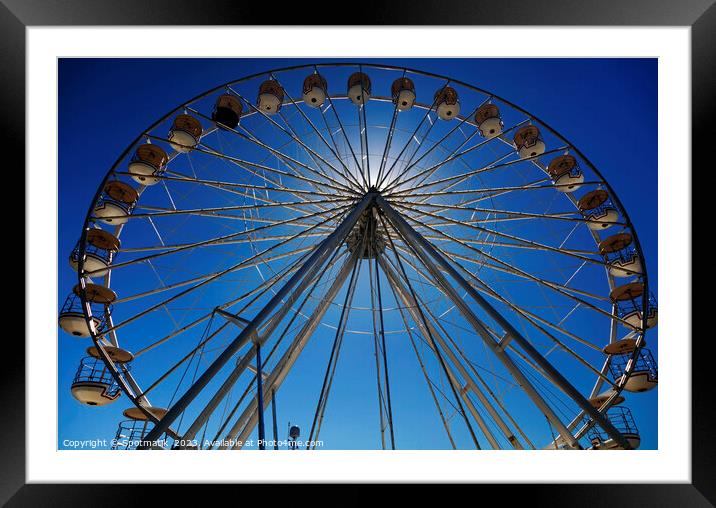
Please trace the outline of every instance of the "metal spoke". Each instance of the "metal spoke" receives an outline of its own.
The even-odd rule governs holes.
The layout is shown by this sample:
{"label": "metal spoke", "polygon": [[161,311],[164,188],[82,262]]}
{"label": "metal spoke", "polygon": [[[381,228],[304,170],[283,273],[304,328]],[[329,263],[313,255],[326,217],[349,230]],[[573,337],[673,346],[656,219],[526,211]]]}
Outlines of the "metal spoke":
{"label": "metal spoke", "polygon": [[[306,170],[310,173],[329,181],[333,185],[332,188],[340,189],[346,192],[356,194],[355,190],[341,183],[319,170],[313,168],[277,150],[261,140],[240,124],[239,126],[246,134],[232,128],[224,126],[225,130],[238,136],[242,139],[246,140],[269,152],[280,160],[289,168],[298,174],[296,167],[300,167]],[[263,112],[257,109],[254,105],[242,98],[249,106],[257,111],[268,120],[273,125],[285,132],[295,141],[308,150],[305,144]],[[312,181],[314,185],[329,186],[322,181]],[[209,120],[209,118],[196,111],[192,111],[197,115]]]}
{"label": "metal spoke", "polygon": [[[410,190],[401,191],[391,194],[391,198],[399,196],[406,198],[418,198],[443,196],[468,195],[478,193],[487,193],[507,191],[537,190],[550,189],[557,189],[561,187],[566,187],[572,184],[563,184],[535,185],[539,183],[549,182],[552,180],[546,179],[541,179],[536,182],[527,185],[519,186],[494,187],[471,189],[465,189],[449,191],[438,191],[421,193]],[[596,185],[604,183],[600,181],[590,181],[588,182],[583,182],[579,185]],[[495,193],[478,199],[483,199],[503,194]],[[472,200],[465,203],[471,205]]]}
{"label": "metal spoke", "polygon": [[347,321],[357,281],[357,275],[360,270],[361,264],[356,261],[354,263],[348,288],[341,311],[338,325],[331,350],[318,401],[309,436],[307,450],[314,439],[314,433],[317,441],[323,420],[326,406],[332,383],[334,377],[342,343],[346,329]]}
{"label": "metal spoke", "polygon": [[[426,370],[426,368],[415,342],[412,332],[405,315],[403,307],[398,306],[398,308],[403,324],[420,367],[427,384],[429,392],[434,403],[450,443],[453,449],[457,448],[447,420],[437,397],[431,380]],[[399,300],[395,292],[394,286],[390,283],[390,287],[396,302]]]}
{"label": "metal spoke", "polygon": [[[508,270],[512,271],[516,274],[539,284],[588,307],[598,312],[611,318],[617,318],[610,313],[592,304],[570,293],[576,291],[570,287],[570,292],[560,288],[556,284],[545,281],[531,274],[517,268],[481,250],[466,244],[457,239],[453,238],[430,226],[425,226],[430,230],[467,248],[478,253],[480,255],[495,262]],[[409,217],[408,217],[409,220],[415,220]]]}
{"label": "metal spoke", "polygon": [[[285,240],[292,235],[284,234],[282,235],[254,236],[251,238],[240,238],[214,242],[205,245],[208,246],[235,245],[255,242],[256,243],[265,241],[270,242],[278,240]],[[120,248],[118,252],[127,253],[149,252],[167,250],[186,247],[194,244],[172,244],[170,245],[149,245],[133,247]],[[304,238],[312,238],[325,236],[328,232],[316,232],[304,235]],[[328,231],[333,230],[328,226],[324,228],[316,228]],[[311,225],[309,224],[298,223],[302,225]]]}
{"label": "metal spoke", "polygon": [[[459,395],[459,387],[455,386],[455,380],[448,369],[447,365],[437,346],[425,316],[421,308],[416,306],[419,319],[416,324],[421,323],[424,328],[425,334],[431,345],[431,349],[433,350],[450,385],[455,401],[459,408],[459,412],[463,418],[467,427],[474,444],[477,449],[481,448],[471,424],[466,414]],[[395,250],[391,237],[388,235],[388,240],[393,248],[400,271],[407,285],[410,294],[413,300],[416,301],[415,292],[405,270],[397,250]],[[384,230],[388,230],[382,216],[383,215],[379,215]]]}
{"label": "metal spoke", "polygon": [[[515,153],[509,152],[499,157],[492,162],[477,169],[425,183],[420,184],[412,187],[412,191],[447,183],[451,184],[447,187],[442,188],[439,190],[445,190],[464,181],[473,176],[510,166],[520,163],[529,161],[536,158],[553,153],[563,152],[567,147],[560,148],[546,151],[541,155],[522,158],[506,162],[500,162]],[[397,193],[395,185],[383,190],[383,195],[388,198]],[[419,175],[413,175],[399,184],[403,186],[414,179]],[[461,154],[457,154],[451,159],[443,163],[443,165],[457,158]],[[430,171],[433,167],[426,169]]]}
{"label": "metal spoke", "polygon": [[[362,90],[361,91],[361,104],[358,109],[359,121],[359,134],[361,142],[361,154],[362,158],[361,162],[367,173],[366,180],[369,186],[372,185],[370,165],[370,154],[368,138],[368,128],[366,118],[366,108],[365,95]],[[359,72],[362,72],[362,66],[359,66]],[[361,79],[361,87],[363,87],[363,82]]]}
{"label": "metal spoke", "polygon": [[[188,294],[225,275],[233,272],[239,269],[246,264],[255,260],[281,246],[286,244],[295,239],[300,237],[303,232],[300,232],[289,239],[275,244],[268,248],[236,264],[217,273],[193,286],[178,293],[157,304],[153,305],[148,308],[116,325],[114,325],[113,330],[116,330],[165,305],[168,303]],[[322,222],[326,223],[331,219],[327,219]],[[330,238],[330,235],[324,242]],[[305,231],[310,231],[310,228]]]}
{"label": "metal spoke", "polygon": [[[370,186],[361,170],[362,166],[358,159],[354,150],[347,135],[347,133],[339,116],[330,94],[327,94],[327,98],[329,102],[330,108],[333,112],[341,132],[346,143],[351,153],[356,164],[356,167],[359,171],[361,175],[361,178],[365,187],[366,191]],[[318,72],[317,68],[314,66],[316,72]],[[322,109],[322,115],[324,112]]]}
{"label": "metal spoke", "polygon": [[[247,367],[253,358],[259,359],[261,345],[267,341],[289,311],[296,298],[311,286],[309,296],[325,272],[310,271],[299,284],[290,298],[282,302],[282,307],[263,327],[259,327],[252,338],[253,345],[237,365],[211,399],[205,406],[185,434],[185,438],[192,439],[216,408]],[[259,396],[256,400],[259,411],[263,411],[263,388],[257,381],[257,391]],[[339,252],[336,248],[327,264],[326,271],[331,267]],[[286,329],[287,331],[296,317],[299,312],[295,311]],[[257,380],[261,374],[260,369],[257,365]],[[283,338],[284,334],[282,334],[279,341]]]}
{"label": "metal spoke", "polygon": [[[221,269],[217,271],[177,282],[157,288],[117,299],[114,303],[115,305],[126,302],[153,295],[187,285],[188,284],[205,280],[221,272]],[[310,246],[292,250],[291,252],[270,256],[247,263],[236,270],[237,271],[257,266],[261,264],[282,259],[311,251],[314,247]]]}
{"label": "metal spoke", "polygon": [[[493,235],[516,241],[529,247],[546,251],[558,253],[600,266],[607,266],[606,262],[576,253],[572,251],[543,244],[505,233],[475,225],[469,222],[464,222],[456,221],[447,217],[436,215],[425,211],[425,215],[435,218],[446,220],[447,222],[457,226],[463,226]],[[437,233],[439,237],[455,242],[463,246],[472,242],[448,235],[435,229],[435,224],[428,224],[415,218],[407,213],[406,217],[420,226]],[[503,265],[509,266],[505,262],[489,256],[479,249],[475,251]],[[396,207],[405,209],[409,208],[401,204],[393,202]]]}
{"label": "metal spoke", "polygon": [[[283,171],[266,165],[252,162],[228,155],[207,145],[202,143],[203,148],[197,147],[192,148],[192,151],[212,156],[224,160],[235,163],[243,167],[244,166],[252,167],[286,177],[300,180],[308,183],[314,186],[316,185],[316,181],[296,171],[292,166],[287,166],[293,168],[294,172]],[[353,189],[347,188],[341,185],[336,185],[329,183],[321,183],[320,185],[327,188],[331,188],[340,192],[346,192],[350,194],[358,195]],[[168,139],[153,135],[147,134],[147,138],[169,143]]]}
{"label": "metal spoke", "polygon": [[[331,304],[349,276],[357,260],[357,252],[344,264],[341,270],[337,275],[327,293],[321,300],[303,327],[296,335],[291,345],[278,362],[267,382],[267,389],[276,390],[285,379],[293,365],[298,358]],[[256,421],[254,408],[248,407],[227,434],[226,441],[235,441],[231,448],[241,448],[246,436],[251,432]],[[229,448],[226,444],[222,449]]]}
{"label": "metal spoke", "polygon": [[[361,191],[362,188],[360,183],[350,171],[337,151],[337,146],[335,150],[334,150],[323,136],[315,125],[294,100],[284,87],[284,92],[296,109],[311,127],[315,133],[323,142],[339,163],[343,166],[344,170],[339,172],[336,168],[331,165],[330,167],[349,181],[355,184],[355,189]],[[272,74],[273,79],[279,80]],[[326,124],[327,129],[330,135],[330,130]]]}
{"label": "metal spoke", "polygon": [[[397,120],[399,112],[397,99],[394,106],[390,125],[384,146],[379,168],[376,179],[376,188],[380,188],[382,181],[382,177],[390,150]],[[406,76],[404,72],[402,77]]]}
{"label": "metal spoke", "polygon": [[[207,180],[182,174],[172,170],[167,170],[165,174],[160,175],[156,175],[152,177],[161,181],[172,182],[193,183],[212,187],[223,190],[229,190],[235,188],[239,188],[251,190],[258,190],[264,192],[269,192],[288,193],[296,195],[301,195],[327,197],[335,197],[335,193],[323,192],[314,190],[291,188],[283,186],[271,187],[267,187],[259,185],[236,182],[211,180]],[[133,173],[118,171],[114,173],[120,175],[131,176]],[[244,193],[239,195],[246,196]],[[168,175],[177,175],[175,176],[166,176]]]}
{"label": "metal spoke", "polygon": [[[490,96],[483,101],[468,115],[463,118],[456,126],[443,136],[440,140],[436,141],[433,145],[416,160],[405,167],[401,175],[407,174],[407,172],[418,164],[437,147],[442,145],[452,134],[458,130],[460,130],[463,125],[468,122],[469,118],[473,117],[480,107],[487,103],[491,100],[492,96]],[[443,162],[448,158],[453,156],[475,136],[478,132],[476,129],[471,135],[467,137],[460,145],[453,150]],[[424,176],[419,183],[421,183],[431,176],[440,166],[439,166]],[[398,176],[395,180],[398,184],[400,176]]]}
{"label": "metal spoke", "polygon": [[[437,349],[438,345],[457,368],[466,385],[477,392],[474,383],[461,364],[447,346],[445,341],[436,327],[427,318],[422,325],[416,309],[422,309],[425,314],[430,315],[429,308],[415,295],[409,294],[388,267],[384,266],[384,270],[389,276],[398,295],[409,312],[414,313],[417,320],[414,320],[424,336],[431,336],[431,342]],[[493,449],[500,449],[499,443],[463,389],[461,388],[459,392],[463,401]],[[447,371],[452,383],[458,385],[457,377],[446,362]],[[396,251],[396,259],[400,256]],[[409,284],[409,279],[403,281]],[[510,431],[509,436],[514,439]],[[437,356],[439,351],[434,350]]]}
{"label": "metal spoke", "polygon": [[[200,209],[170,210],[149,205],[138,205],[137,208],[149,210],[153,210],[153,213],[134,213],[128,216],[128,218],[136,218],[159,217],[189,214],[194,215],[217,216],[216,212],[248,210],[255,210],[277,208],[283,208],[287,206],[308,206],[318,204],[323,204],[347,202],[355,202],[354,198],[351,197],[347,198],[338,198],[327,200],[303,201],[284,203],[271,203],[252,205],[241,205]],[[121,216],[109,216],[109,218],[121,218]],[[244,219],[240,216],[236,216],[237,219]],[[231,216],[222,216],[226,218]]]}
{"label": "metal spoke", "polygon": [[[501,295],[482,280],[459,263],[453,259],[453,264],[469,279],[473,279],[477,284],[473,285],[475,289],[493,298],[506,305],[512,310],[523,317],[526,321],[555,343],[555,345],[572,356],[585,367],[595,374],[603,381],[616,388],[616,384],[603,373],[595,368],[580,355],[542,327],[540,323],[550,327],[573,339],[592,350],[601,352],[602,348],[572,333],[558,325],[551,323],[543,318],[516,305],[509,300]],[[408,262],[412,268],[427,280],[430,280],[428,276],[417,267]],[[438,252],[445,254],[451,259],[450,253],[435,247]],[[508,344],[508,349],[512,346]]]}
{"label": "metal spoke", "polygon": [[[413,132],[408,138],[408,140],[400,151],[396,157],[394,162],[386,172],[383,178],[383,181],[387,180],[388,176],[393,170],[398,162],[405,151],[410,145],[420,128],[429,117],[430,114],[437,105],[437,101],[434,99],[431,105],[427,108],[425,113]],[[441,88],[444,88],[450,84],[450,80],[446,80],[444,84]],[[391,187],[389,184],[386,188],[386,190]]]}
{"label": "metal spoke", "polygon": [[[577,211],[562,212],[560,213],[542,214],[523,212],[483,208],[475,208],[471,207],[442,204],[407,202],[412,207],[438,208],[450,210],[472,211],[475,212],[493,214],[503,214],[511,218],[519,217],[522,218],[548,219],[587,223],[591,221],[583,217],[570,217],[580,213]],[[609,222],[610,225],[625,226],[625,224],[617,222]]]}
{"label": "metal spoke", "polygon": [[329,251],[336,247],[345,237],[355,224],[361,214],[372,200],[374,196],[368,195],[355,206],[348,216],[338,228],[318,246],[312,255],[251,322],[237,337],[217,358],[214,362],[168,412],[146,437],[147,442],[156,441],[166,429],[186,408],[189,404],[240,347],[248,341],[258,326],[267,318],[270,313],[304,276],[308,272],[316,268],[323,260]]}
{"label": "metal spoke", "polygon": [[[419,251],[419,255],[429,267],[428,254],[450,274],[476,302],[492,316],[504,329],[506,333],[503,341],[516,340],[521,348],[528,353],[543,370],[548,373],[553,382],[562,388],[576,404],[588,413],[607,433],[616,442],[626,449],[630,449],[630,445],[621,433],[578,392],[527,340],[507,321],[490,306],[432,247],[426,240],[421,241],[419,236],[415,236],[417,242],[428,251],[426,255]],[[486,342],[514,375],[526,391],[532,392],[533,400],[542,410],[549,420],[559,431],[566,443],[573,447],[579,447],[575,439],[562,422],[534,390],[528,388],[530,383],[519,370],[515,368],[505,353],[502,345],[497,343],[487,334],[481,334]],[[377,201],[383,211],[397,224],[397,228],[405,241],[405,234],[415,234],[405,220],[396,214],[384,199],[378,195]],[[455,294],[450,298],[465,313],[465,317],[472,316],[464,301]],[[442,277],[439,271],[433,270],[433,277],[444,282],[440,284],[445,290],[452,289]],[[479,334],[484,328],[478,319],[471,322]]]}
{"label": "metal spoke", "polygon": [[[271,221],[268,225],[256,227],[210,239],[174,247],[167,247],[167,250],[128,261],[114,264],[112,266],[113,273],[120,268],[141,263],[146,261],[200,247],[221,244],[222,242],[242,236],[246,236],[261,231],[265,231],[275,227],[290,225],[296,225],[307,228],[297,234],[286,237],[286,239],[271,247],[274,248],[296,238],[308,235],[313,229],[318,229],[340,215],[340,212],[347,209],[350,205],[344,205],[330,211],[328,218],[314,224],[303,224],[302,219],[325,216],[327,212],[321,211],[290,219],[283,221]],[[85,275],[92,276],[96,271],[92,272],[88,271]]]}

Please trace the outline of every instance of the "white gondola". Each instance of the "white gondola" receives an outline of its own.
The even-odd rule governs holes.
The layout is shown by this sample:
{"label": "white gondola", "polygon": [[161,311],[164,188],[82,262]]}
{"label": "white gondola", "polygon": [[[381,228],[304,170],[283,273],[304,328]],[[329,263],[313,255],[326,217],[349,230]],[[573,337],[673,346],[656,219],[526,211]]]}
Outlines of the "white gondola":
{"label": "white gondola", "polygon": [[475,113],[475,122],[482,137],[489,139],[496,137],[502,134],[503,127],[503,123],[501,119],[499,109],[496,105],[489,103],[481,106]]}
{"label": "white gondola", "polygon": [[453,87],[446,86],[435,93],[434,100],[439,118],[443,120],[450,120],[457,117],[460,111],[460,105],[457,92]]}
{"label": "white gondola", "polygon": [[120,395],[122,392],[114,392],[109,390],[110,385],[106,383],[77,382],[72,384],[71,389],[71,394],[76,400],[85,405],[94,406],[102,406],[110,403],[118,398],[113,395]]}
{"label": "white gondola", "polygon": [[588,227],[593,230],[602,230],[610,227],[619,219],[618,211],[614,208],[609,207],[594,213],[584,215],[588,222]]}
{"label": "white gondola", "polygon": [[128,170],[133,180],[142,185],[148,186],[157,184],[160,179],[156,177],[161,175],[164,171],[168,162],[168,157],[165,151],[157,145],[153,144],[143,144],[138,147],[133,157],[128,166]]}
{"label": "white gondola", "polygon": [[[67,333],[75,337],[82,338],[86,338],[91,335],[89,326],[80,308],[73,311],[61,311],[58,321],[60,328]],[[95,330],[99,329],[102,321],[100,317],[93,316],[91,319],[93,326]]]}
{"label": "white gondola", "polygon": [[243,108],[239,99],[233,95],[227,93],[222,95],[218,98],[211,118],[216,122],[218,127],[227,127],[234,130],[239,124]]}
{"label": "white gondola", "polygon": [[[609,421],[628,443],[630,449],[638,449],[641,442],[640,435],[630,410],[622,406],[612,407],[607,411],[606,416]],[[589,430],[588,436],[592,444],[592,450],[606,450],[625,449],[620,444],[607,435],[605,431],[595,425]]]}
{"label": "white gondola", "polygon": [[548,166],[548,172],[557,190],[561,192],[570,193],[580,188],[584,180],[584,175],[578,166],[576,158],[570,155],[561,155],[552,160]]}
{"label": "white gondola", "polygon": [[615,207],[610,202],[608,193],[604,190],[598,189],[585,194],[578,202],[578,207],[585,219],[589,228],[593,230],[601,230],[606,229],[618,222],[619,214]]}
{"label": "white gondola", "polygon": [[401,77],[394,81],[391,86],[391,94],[393,102],[399,111],[406,111],[412,108],[416,99],[415,87],[413,81],[406,77]]}
{"label": "white gondola", "polygon": [[555,187],[558,191],[568,193],[573,192],[581,187],[581,185],[584,181],[584,176],[580,173],[575,175],[568,173],[566,173],[554,180]]}
{"label": "white gondola", "polygon": [[624,389],[630,392],[638,393],[648,391],[656,387],[659,380],[651,376],[649,372],[640,371],[632,373],[625,384]]}
{"label": "white gondola", "polygon": [[[632,282],[613,289],[610,294],[610,299],[618,306],[618,316],[630,327],[636,330],[642,329],[644,315],[642,310],[643,306],[644,285],[640,282]],[[653,297],[649,297],[646,318],[646,329],[651,328],[657,325],[658,321],[658,309]]]}
{"label": "white gondola", "polygon": [[313,73],[305,78],[303,84],[303,103],[311,107],[317,108],[323,105],[327,97],[327,81],[319,73]]}
{"label": "white gondola", "polygon": [[609,370],[615,382],[620,383],[626,373],[628,367],[630,367],[630,374],[622,386],[624,390],[637,393],[648,391],[656,387],[658,383],[658,373],[657,364],[650,350],[643,347],[639,350],[634,359],[632,359],[636,345],[636,339],[623,339],[604,348],[604,352],[610,355]]}
{"label": "white gondola", "polygon": [[[156,407],[133,407],[123,411],[123,415],[127,420],[120,422],[118,428],[113,444],[112,449],[117,450],[132,450],[137,449],[144,439],[147,434],[154,428],[154,421],[148,417],[145,411],[149,413],[156,418],[160,419],[167,413],[167,409]],[[159,448],[159,445],[150,445],[149,449]],[[196,448],[192,446],[186,446],[186,448]]]}
{"label": "white gondola", "polygon": [[[623,318],[632,328],[637,329],[641,329],[642,325],[643,317],[643,313],[637,310],[624,315]],[[655,307],[650,307],[649,311],[647,314],[647,321],[646,325],[647,329],[654,327],[658,324],[658,309]]]}
{"label": "white gondola", "polygon": [[349,98],[356,106],[360,106],[368,102],[371,96],[371,81],[367,74],[356,72],[349,77],[347,87],[347,93]]}
{"label": "white gondola", "polygon": [[115,180],[107,183],[94,209],[94,216],[100,221],[106,224],[115,225],[125,224],[138,199],[138,192],[128,184]]}
{"label": "white gondola", "polygon": [[[121,394],[120,388],[110,370],[104,362],[100,353],[94,346],[87,349],[89,356],[82,359],[71,386],[71,392],[74,398],[84,405],[95,406],[103,406],[113,402],[119,398]],[[112,346],[103,346],[105,353],[116,364],[123,364],[124,370],[128,369],[128,364],[133,359],[133,355],[129,352],[120,348]]]}
{"label": "white gondola", "polygon": [[533,125],[526,125],[519,129],[515,134],[513,139],[515,146],[520,158],[536,157],[544,153],[546,146],[537,127]]}
{"label": "white gondola", "polygon": [[169,133],[169,140],[172,147],[175,151],[182,153],[188,153],[197,146],[201,137],[203,132],[203,128],[199,120],[188,114],[180,114],[174,120]]}
{"label": "white gondola", "polygon": [[[145,436],[154,428],[154,424],[148,420],[143,421],[130,419],[120,422],[112,444],[112,450],[136,450],[144,440]],[[150,449],[154,448],[152,445]]]}
{"label": "white gondola", "polygon": [[624,259],[615,259],[609,263],[609,272],[612,276],[619,277],[628,277],[641,274],[642,272],[642,267],[640,258],[636,252],[632,252],[628,258]]}
{"label": "white gondola", "polygon": [[73,397],[79,402],[87,406],[105,406],[117,400],[122,393],[109,372],[101,370],[106,367],[101,361],[90,357],[82,359],[77,373],[70,389]]}
{"label": "white gondola", "polygon": [[257,103],[257,109],[267,115],[274,115],[280,111],[284,97],[284,90],[278,82],[274,80],[266,80],[260,85]]}
{"label": "white gondola", "polygon": [[609,273],[615,277],[628,277],[641,275],[643,271],[641,260],[633,244],[632,234],[628,233],[618,233],[607,238],[599,243],[599,252],[604,258],[609,268]]}
{"label": "white gondola", "polygon": [[[87,232],[86,241],[85,257],[83,267],[84,273],[96,277],[104,276],[113,259],[114,255],[118,250],[120,244],[118,239],[113,235],[101,229],[92,228]],[[70,266],[76,271],[79,267],[80,246],[78,241],[69,258]]]}
{"label": "white gondola", "polygon": [[119,225],[127,222],[129,214],[125,207],[120,203],[107,201],[103,201],[94,209],[94,215],[102,222],[109,224]]}
{"label": "white gondola", "polygon": [[[91,335],[88,323],[84,316],[81,298],[80,297],[81,292],[78,284],[73,289],[72,293],[68,296],[59,314],[58,323],[61,329],[71,335],[78,337],[88,337]],[[103,325],[106,311],[116,298],[116,294],[109,288],[97,284],[89,283],[85,283],[86,297],[92,309],[92,314],[90,321],[96,333],[100,330]]]}

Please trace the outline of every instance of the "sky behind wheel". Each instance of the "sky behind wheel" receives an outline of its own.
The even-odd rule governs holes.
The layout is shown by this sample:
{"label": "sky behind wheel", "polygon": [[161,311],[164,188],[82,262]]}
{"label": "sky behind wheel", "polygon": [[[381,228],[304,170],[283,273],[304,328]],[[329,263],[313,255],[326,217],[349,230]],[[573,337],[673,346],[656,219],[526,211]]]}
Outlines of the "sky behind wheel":
{"label": "sky behind wheel", "polygon": [[[621,198],[639,235],[649,269],[651,291],[658,295],[657,264],[656,61],[639,59],[539,60],[442,60],[404,59],[367,61],[408,67],[448,76],[488,90],[510,100],[552,126],[590,159]],[[163,114],[192,97],[219,84],[260,71],[311,62],[299,60],[262,59],[258,60],[104,60],[62,59],[59,64],[59,209],[58,298],[61,303],[77,278],[68,266],[67,257],[80,234],[83,220],[99,182],[121,152],[144,129]],[[59,448],[66,439],[111,439],[129,400],[125,399],[104,408],[90,408],[79,405],[70,395],[68,387],[88,342],[68,337],[60,332],[58,340],[59,360]],[[364,426],[359,411],[355,416],[345,409],[333,415],[322,435],[331,448],[375,448],[375,429]],[[638,424],[642,437],[642,448],[656,448],[656,391],[630,396],[628,404],[639,417]],[[443,448],[448,446],[438,420],[432,420],[435,427],[424,426],[418,431],[400,431],[396,423],[396,439],[402,448]],[[278,397],[279,437],[284,438],[289,420],[301,425],[305,433],[310,425],[302,405],[314,406],[315,393],[302,400]],[[340,370],[373,388],[368,366],[351,368],[350,358],[371,353],[348,343]],[[416,401],[395,399],[394,412],[399,412],[402,424],[420,420],[424,414],[435,410]],[[400,379],[400,358],[391,369],[392,388],[399,394],[418,378]],[[342,396],[359,402],[372,400],[364,391],[346,384]],[[329,83],[329,89],[343,93],[345,81]],[[297,98],[301,93],[291,88],[288,92]],[[306,378],[306,390],[315,389]],[[656,353],[656,340],[648,346]],[[387,89],[376,93],[388,95]]]}

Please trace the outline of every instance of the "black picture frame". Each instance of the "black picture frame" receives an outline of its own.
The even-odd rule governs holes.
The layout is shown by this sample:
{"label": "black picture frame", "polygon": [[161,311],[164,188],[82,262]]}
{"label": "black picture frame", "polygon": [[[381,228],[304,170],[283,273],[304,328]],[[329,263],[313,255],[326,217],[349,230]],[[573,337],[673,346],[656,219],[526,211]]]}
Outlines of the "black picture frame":
{"label": "black picture frame", "polygon": [[[713,122],[708,118],[716,108],[716,6],[713,0],[607,0],[584,2],[565,0],[478,2],[460,2],[452,0],[420,0],[411,2],[409,8],[402,2],[371,6],[370,2],[342,20],[362,25],[472,25],[691,26],[692,58],[692,145],[694,166],[710,174],[714,160],[707,152],[713,144]],[[307,9],[296,8],[292,13],[284,8],[267,18],[265,5],[225,0],[204,1],[170,0],[3,0],[0,4],[1,73],[2,129],[5,152],[20,155],[12,167],[24,167],[25,101],[25,29],[30,25],[226,25],[302,23],[310,25],[316,23]],[[624,484],[559,485],[539,484],[526,486],[514,491],[527,495],[531,504],[554,506],[716,506],[716,448],[714,444],[713,385],[708,347],[712,333],[692,336],[692,484],[629,484],[628,470],[624,472]],[[0,428],[5,435],[0,446],[0,501],[8,506],[104,506],[144,504],[147,500],[144,487],[121,485],[25,485],[25,347],[15,336],[8,333],[4,345],[6,357],[0,370]],[[167,503],[193,486],[164,486],[152,487]],[[684,330],[684,335],[666,340],[688,341],[691,330]],[[677,168],[687,177],[692,168]],[[22,238],[27,233],[18,231],[13,238]],[[698,166],[699,160],[712,162]],[[25,308],[25,319],[32,309]],[[501,486],[483,486],[492,490]]]}

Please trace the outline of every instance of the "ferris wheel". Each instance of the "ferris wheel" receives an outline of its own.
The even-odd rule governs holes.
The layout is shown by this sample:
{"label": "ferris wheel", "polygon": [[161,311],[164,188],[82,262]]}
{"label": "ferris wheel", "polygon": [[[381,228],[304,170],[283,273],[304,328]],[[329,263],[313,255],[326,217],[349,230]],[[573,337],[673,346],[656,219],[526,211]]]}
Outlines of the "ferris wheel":
{"label": "ferris wheel", "polygon": [[657,324],[657,310],[638,237],[621,202],[603,176],[575,146],[533,115],[496,94],[445,76],[386,65],[346,63],[295,66],[252,75],[219,86],[185,102],[140,133],[104,177],[91,204],[70,264],[79,276],[58,314],[60,328],[88,344],[70,388],[79,403],[98,406],[124,404],[114,448],[159,448],[242,449],[256,435],[259,449],[277,437],[276,405],[281,401],[293,422],[302,422],[304,442],[297,425],[290,426],[291,449],[329,447],[342,426],[360,427],[366,448],[423,447],[412,437],[418,428],[449,449],[632,449],[640,446],[639,430],[626,401],[658,385],[657,361],[646,347],[646,332]]}

